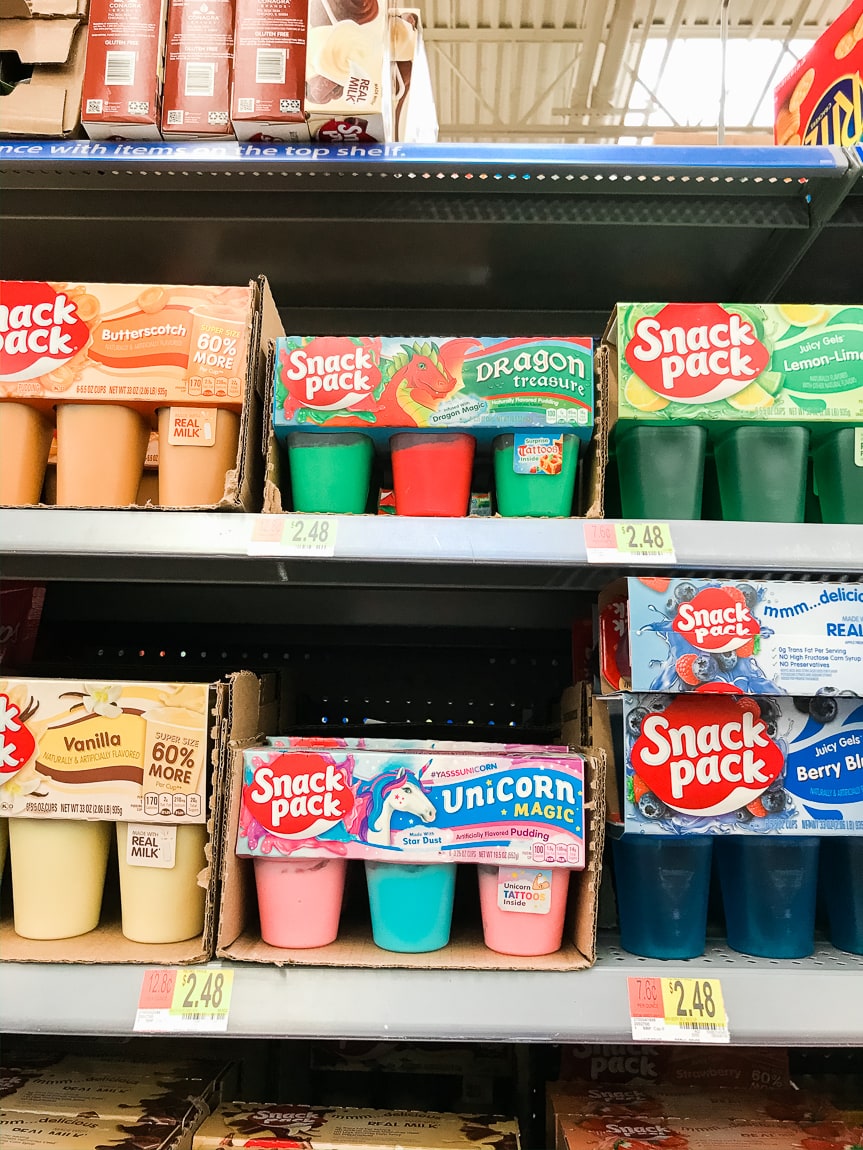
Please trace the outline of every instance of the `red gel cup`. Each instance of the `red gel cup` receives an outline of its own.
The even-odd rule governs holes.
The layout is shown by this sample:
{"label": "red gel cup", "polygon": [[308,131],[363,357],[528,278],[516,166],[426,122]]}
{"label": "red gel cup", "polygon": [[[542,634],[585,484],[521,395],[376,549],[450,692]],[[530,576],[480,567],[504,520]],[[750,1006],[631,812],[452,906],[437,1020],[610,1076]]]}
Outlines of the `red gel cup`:
{"label": "red gel cup", "polygon": [[390,442],[397,514],[406,516],[461,517],[468,515],[475,444],[473,436],[463,433],[424,434],[420,433],[401,433],[393,436]]}

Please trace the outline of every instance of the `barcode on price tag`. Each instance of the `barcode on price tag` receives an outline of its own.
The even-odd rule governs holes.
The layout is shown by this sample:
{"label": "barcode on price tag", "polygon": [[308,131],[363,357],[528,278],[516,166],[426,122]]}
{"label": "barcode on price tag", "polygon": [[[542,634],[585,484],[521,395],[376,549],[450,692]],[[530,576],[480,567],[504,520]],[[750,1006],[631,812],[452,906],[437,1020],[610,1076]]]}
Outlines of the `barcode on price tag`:
{"label": "barcode on price tag", "polygon": [[227,1031],[234,974],[233,970],[152,968],[145,970],[133,1030],[144,1033],[214,1033]]}
{"label": "barcode on price tag", "polygon": [[631,977],[627,979],[632,1036],[635,1041],[654,1042],[658,1041],[708,1043],[730,1043],[730,1034],[721,986],[718,979]]}
{"label": "barcode on price tag", "polygon": [[273,516],[255,516],[248,548],[249,555],[305,556],[332,557],[335,553],[338,520],[331,516],[298,515],[294,516]]}
{"label": "barcode on price tag", "polygon": [[587,561],[593,563],[628,563],[670,565],[677,563],[669,523],[633,521],[586,521],[583,525]]}

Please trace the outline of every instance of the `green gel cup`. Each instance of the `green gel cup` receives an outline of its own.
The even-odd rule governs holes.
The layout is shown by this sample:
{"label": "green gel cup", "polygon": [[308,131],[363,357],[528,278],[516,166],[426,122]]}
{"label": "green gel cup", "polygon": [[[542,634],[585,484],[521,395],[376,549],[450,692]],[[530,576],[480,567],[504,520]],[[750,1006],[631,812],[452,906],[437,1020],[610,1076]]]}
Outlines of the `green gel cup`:
{"label": "green gel cup", "polygon": [[855,465],[855,434],[861,434],[861,430],[849,427],[828,432],[820,436],[813,450],[815,477],[823,523],[863,524],[863,466]]}
{"label": "green gel cup", "polygon": [[366,509],[368,499],[374,451],[372,438],[360,433],[315,433],[297,432],[288,435],[288,457],[294,508],[297,512],[362,514]]}
{"label": "green gel cup", "polygon": [[719,436],[715,445],[715,454],[724,520],[729,521],[772,522],[804,522],[809,432],[805,427],[793,425],[744,425],[732,428]]}
{"label": "green gel cup", "polygon": [[514,434],[505,434],[495,438],[493,445],[497,513],[505,517],[569,517],[572,510],[578,456],[579,440],[575,435],[562,435],[563,444],[561,472],[555,474],[524,474],[515,472],[513,464]]}
{"label": "green gel cup", "polygon": [[622,422],[617,425],[615,435],[616,451],[620,481],[622,513],[624,518],[700,520],[702,512],[702,497],[707,433],[703,427],[692,425],[656,426]]}

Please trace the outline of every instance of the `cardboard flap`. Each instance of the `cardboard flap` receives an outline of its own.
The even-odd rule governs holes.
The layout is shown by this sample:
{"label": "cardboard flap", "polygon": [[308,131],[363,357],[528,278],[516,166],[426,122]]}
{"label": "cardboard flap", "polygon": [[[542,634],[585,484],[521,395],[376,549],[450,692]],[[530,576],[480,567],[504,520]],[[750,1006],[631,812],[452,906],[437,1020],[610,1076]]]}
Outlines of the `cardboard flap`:
{"label": "cardboard flap", "polygon": [[[5,21],[0,25],[0,50],[15,52],[23,64],[61,65],[66,63],[70,55],[75,35],[79,27],[78,20],[36,20],[17,19]],[[16,91],[31,85],[20,85]],[[12,97],[3,97],[3,103]]]}
{"label": "cardboard flap", "polygon": [[0,19],[44,19],[69,18],[85,15],[87,10],[86,0],[0,0]]}
{"label": "cardboard flap", "polygon": [[11,93],[0,100],[0,135],[25,134],[61,136],[64,130],[64,117],[67,95],[64,85],[53,86],[31,85],[20,85]]}
{"label": "cardboard flap", "polygon": [[6,20],[21,19],[29,19],[32,15],[32,10],[30,4],[25,0],[0,0],[0,19]]}

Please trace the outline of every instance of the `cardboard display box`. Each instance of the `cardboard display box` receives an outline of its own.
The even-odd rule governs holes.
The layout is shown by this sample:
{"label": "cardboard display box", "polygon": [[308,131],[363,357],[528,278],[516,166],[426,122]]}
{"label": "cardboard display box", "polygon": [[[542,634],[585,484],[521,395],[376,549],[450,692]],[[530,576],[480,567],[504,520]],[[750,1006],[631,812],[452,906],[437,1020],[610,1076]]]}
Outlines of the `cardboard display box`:
{"label": "cardboard display box", "polygon": [[[11,88],[0,100],[0,136],[39,136],[64,137],[75,134],[80,121],[81,96],[86,54],[86,30],[81,23],[87,13],[87,0],[1,0],[0,5],[0,52],[4,53],[0,83]],[[19,67],[15,66],[10,54],[17,56]]]}
{"label": "cardboard display box", "polygon": [[[576,481],[574,505],[577,518],[602,518],[604,513],[605,475],[608,457],[608,426],[606,394],[603,383],[592,389],[592,436],[580,452]],[[277,345],[272,345],[266,373],[268,390],[265,398],[266,422],[264,434],[265,472],[263,511],[267,513],[280,514],[291,509],[287,457],[279,438],[292,430],[310,430],[316,423],[301,423],[294,427],[285,421],[277,434],[274,418],[275,402]],[[608,350],[600,347],[593,360],[593,371],[598,381],[605,378],[600,365]],[[380,440],[379,450],[385,450],[387,438],[398,427],[382,425],[377,433]],[[464,431],[474,434],[482,430],[465,423],[443,429]],[[368,433],[369,425],[361,419],[356,419],[355,429]],[[494,434],[494,430],[487,427],[484,434],[487,440]],[[374,490],[371,498],[376,509],[378,502]],[[501,432],[512,428],[500,427]]]}
{"label": "cardboard display box", "polygon": [[[247,722],[236,725],[227,785],[221,840],[221,886],[216,956],[275,965],[321,965],[330,966],[455,969],[577,970],[589,968],[595,960],[596,913],[605,822],[605,758],[602,752],[587,751],[584,790],[586,853],[585,869],[571,873],[567,924],[563,948],[555,954],[534,958],[522,958],[498,954],[484,947],[474,868],[463,867],[457,889],[451,942],[444,950],[423,954],[398,954],[382,950],[373,944],[361,864],[357,862],[349,866],[348,887],[339,938],[329,946],[314,950],[287,950],[268,945],[260,939],[252,859],[238,858],[235,852],[242,801],[243,750],[259,742],[263,731],[254,727],[252,708],[244,709]],[[575,727],[565,725],[562,740],[572,745]]]}
{"label": "cardboard display box", "polygon": [[243,141],[271,140],[297,142],[310,139],[303,110],[306,54],[308,0],[277,0],[262,6],[255,0],[235,0],[233,75],[231,103],[231,119],[237,139]]}
{"label": "cardboard display box", "polygon": [[186,965],[204,962],[212,957],[216,928],[219,844],[222,838],[222,801],[229,751],[237,729],[250,721],[248,707],[256,711],[261,689],[258,678],[249,672],[239,672],[214,685],[205,763],[210,780],[209,809],[205,812],[208,837],[205,853],[207,865],[198,877],[198,884],[206,889],[204,928],[201,936],[181,942],[168,944],[143,944],[130,941],[123,935],[120,924],[119,893],[111,878],[111,860],[99,927],[87,934],[71,938],[40,941],[21,937],[15,932],[10,905],[4,905],[0,929],[0,961],[98,963],[126,963]]}
{"label": "cardboard display box", "polygon": [[863,139],[863,0],[853,0],[774,90],[775,119],[774,138],[779,145],[833,145],[850,147]]}
{"label": "cardboard display box", "polygon": [[[6,374],[15,381],[5,387],[7,400],[23,399],[50,411],[57,400],[80,398],[125,402],[153,416],[159,406],[225,405],[242,413],[236,464],[226,474],[224,491],[218,503],[186,510],[259,511],[261,505],[262,471],[260,444],[266,377],[268,347],[283,331],[266,277],[261,277],[236,291],[242,307],[232,304],[228,326],[233,330],[239,325],[244,333],[237,341],[236,363],[229,372],[219,367],[205,394],[205,381],[184,378],[194,372],[190,333],[177,337],[166,372],[173,377],[154,385],[149,367],[136,361],[134,350],[142,341],[133,342],[128,381],[118,382],[118,375],[101,371],[105,356],[119,355],[119,365],[131,354],[116,351],[130,323],[183,327],[196,321],[206,325],[206,317],[189,317],[190,302],[184,299],[179,311],[171,303],[179,289],[154,285],[124,285],[134,292],[139,289],[145,305],[128,320],[113,317],[97,330],[93,319],[88,323],[77,315],[77,300],[91,309],[98,299],[86,289],[115,291],[119,285],[33,285],[44,289],[69,289],[72,339],[66,348],[75,355],[30,364],[30,376],[43,370],[39,376],[20,379],[14,354],[0,355],[0,383]],[[56,488],[49,463],[40,506],[51,506]],[[154,485],[145,481],[139,491],[139,502],[156,499]],[[147,466],[151,471],[155,460],[152,450],[156,437],[152,435]],[[215,294],[227,289],[205,288],[188,291]],[[101,334],[103,328],[112,328],[113,339]],[[90,346],[97,335],[99,348]],[[0,298],[7,302],[0,283]],[[90,360],[90,349],[97,357]]]}

